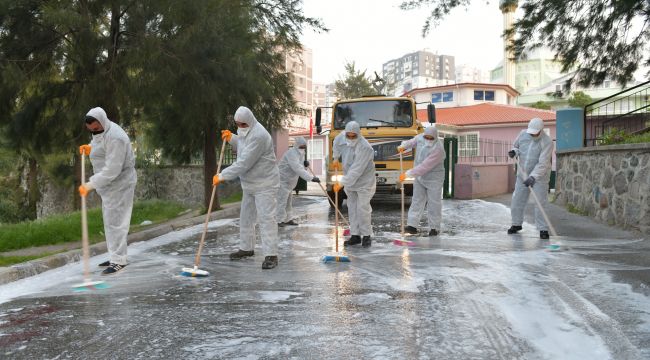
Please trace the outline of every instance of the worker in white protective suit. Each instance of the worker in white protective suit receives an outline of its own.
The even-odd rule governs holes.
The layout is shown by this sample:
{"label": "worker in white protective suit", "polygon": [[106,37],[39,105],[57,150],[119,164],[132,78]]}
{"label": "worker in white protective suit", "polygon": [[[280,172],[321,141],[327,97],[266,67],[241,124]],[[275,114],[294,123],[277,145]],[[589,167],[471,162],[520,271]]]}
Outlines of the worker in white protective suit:
{"label": "worker in white protective suit", "polygon": [[320,183],[320,179],[314,176],[306,169],[310,166],[309,161],[305,160],[305,154],[307,147],[307,143],[305,139],[301,137],[296,137],[294,147],[286,151],[278,166],[280,177],[280,184],[277,196],[277,209],[276,220],[279,227],[299,225],[293,220],[292,201],[292,192],[296,185],[300,176],[305,180]]}
{"label": "worker in white protective suit", "polygon": [[[340,155],[344,174],[340,182],[334,185],[333,189],[336,193],[343,187],[346,194],[351,236],[349,240],[344,242],[345,246],[360,244],[364,247],[370,247],[372,234],[371,215],[372,210],[370,201],[376,191],[376,186],[373,148],[361,134],[359,124],[354,121],[347,123],[344,131],[345,143],[338,143],[333,150],[336,155]],[[335,162],[334,167],[339,165]]]}
{"label": "worker in white protective suit", "polygon": [[237,161],[213,177],[213,184],[217,186],[218,182],[233,180],[239,177],[243,192],[240,214],[240,239],[238,251],[230,254],[230,260],[236,260],[253,256],[255,244],[255,225],[259,222],[260,228],[263,254],[265,258],[262,264],[262,269],[272,269],[278,265],[278,227],[275,219],[277,202],[276,198],[279,186],[279,174],[271,135],[257,120],[249,108],[240,106],[233,117],[238,128],[236,136],[228,130],[222,130],[222,139],[229,142],[237,154]]}
{"label": "worker in white protective suit", "polygon": [[134,155],[129,137],[119,125],[110,121],[102,108],[96,107],[87,112],[85,120],[86,127],[92,134],[90,158],[94,173],[86,184],[79,187],[79,191],[82,196],[86,196],[90,191],[95,190],[102,200],[102,212],[105,237],[110,260],[99,264],[100,267],[107,267],[103,270],[102,275],[109,275],[117,273],[127,265],[127,237],[129,230],[133,205],[134,192],[137,180]]}
{"label": "worker in white protective suit", "polygon": [[[527,130],[522,130],[516,139],[509,154],[511,158],[518,157],[518,172],[511,205],[512,226],[508,229],[507,234],[514,234],[521,230],[524,217],[524,210],[529,198],[530,191],[534,191],[544,210],[548,204],[547,196],[551,170],[551,161],[553,150],[553,143],[550,137],[543,131],[544,123],[540,118],[534,118],[529,122]],[[537,228],[540,232],[540,239],[549,239],[548,226],[539,208],[535,207],[535,219]]]}
{"label": "worker in white protective suit", "polygon": [[417,234],[421,217],[426,205],[429,230],[429,236],[437,236],[441,230],[442,196],[442,188],[445,176],[444,167],[444,162],[446,155],[443,144],[439,139],[435,126],[426,127],[424,132],[407,141],[402,142],[398,149],[402,153],[407,149],[415,149],[415,159],[413,168],[400,175],[400,182],[404,182],[408,178],[414,178],[413,187],[413,195],[409,209],[407,225],[404,230],[411,234]]}

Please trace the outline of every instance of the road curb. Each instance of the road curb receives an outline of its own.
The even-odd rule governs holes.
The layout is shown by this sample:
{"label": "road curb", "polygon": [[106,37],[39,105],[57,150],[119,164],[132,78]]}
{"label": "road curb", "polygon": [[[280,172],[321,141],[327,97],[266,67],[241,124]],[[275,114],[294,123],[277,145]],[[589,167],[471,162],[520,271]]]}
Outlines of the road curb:
{"label": "road curb", "polygon": [[[22,263],[0,268],[0,285],[26,278],[74,262],[82,260],[82,249],[75,249]],[[190,218],[171,220],[148,229],[134,233],[128,235],[128,244],[149,240],[158,237],[167,233],[179,230],[205,222],[205,215],[201,215]],[[212,212],[210,216],[210,221],[238,216],[240,210],[241,202],[227,204],[222,206],[222,210]],[[105,253],[107,252],[107,247],[105,241],[90,246],[90,255],[93,256]]]}

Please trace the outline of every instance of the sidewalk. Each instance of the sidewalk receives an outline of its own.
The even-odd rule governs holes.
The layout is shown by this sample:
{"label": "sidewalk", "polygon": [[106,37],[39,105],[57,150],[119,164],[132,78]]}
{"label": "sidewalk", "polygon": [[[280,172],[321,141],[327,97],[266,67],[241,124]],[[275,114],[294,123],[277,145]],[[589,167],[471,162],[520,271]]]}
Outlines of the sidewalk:
{"label": "sidewalk", "polygon": [[[55,251],[66,251],[53,255],[6,267],[0,267],[0,285],[38,274],[82,259],[82,252],[79,242],[24,249],[3,253],[6,256],[35,255]],[[195,216],[182,215],[174,219],[128,235],[128,244],[152,239],[170,232],[203,223],[205,219],[205,214],[189,213]],[[212,212],[209,221],[238,216],[241,202],[222,205],[222,210]],[[107,251],[105,240],[90,246],[90,256],[106,253]]]}
{"label": "sidewalk", "polygon": [[[600,223],[589,217],[576,214],[570,212],[564,207],[549,202],[547,214],[552,225],[553,225],[559,236],[564,236],[582,238],[599,238],[622,239],[645,238],[642,234],[636,233],[619,228]],[[512,194],[504,194],[496,196],[481,199],[490,202],[500,203],[510,208],[511,202]],[[536,205],[531,196],[526,207],[525,216],[525,222],[535,224],[534,213]],[[511,224],[504,224],[504,234],[506,230]]]}

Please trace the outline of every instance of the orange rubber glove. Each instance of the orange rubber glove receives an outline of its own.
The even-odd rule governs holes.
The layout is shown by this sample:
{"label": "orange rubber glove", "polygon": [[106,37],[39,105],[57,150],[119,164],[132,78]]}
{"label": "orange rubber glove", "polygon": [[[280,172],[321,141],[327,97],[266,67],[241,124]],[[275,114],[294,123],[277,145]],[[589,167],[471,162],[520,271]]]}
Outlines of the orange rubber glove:
{"label": "orange rubber glove", "polygon": [[212,181],[213,186],[214,186],[218,185],[221,181],[219,177],[219,175],[214,175],[213,178],[213,183]]}
{"label": "orange rubber glove", "polygon": [[89,145],[81,145],[79,148],[79,153],[84,155],[89,156],[91,151],[91,146]]}
{"label": "orange rubber glove", "polygon": [[341,186],[340,183],[335,183],[333,186],[333,191],[338,193],[342,188],[342,184]]}
{"label": "orange rubber glove", "polygon": [[229,142],[231,141],[233,133],[229,130],[222,130],[221,133],[221,139],[226,141]]}
{"label": "orange rubber glove", "polygon": [[86,197],[88,194],[92,189],[86,185],[80,185],[78,189],[79,193],[82,197]]}
{"label": "orange rubber glove", "polygon": [[401,182],[407,181],[406,180],[407,176],[406,173],[402,173],[401,175],[400,173],[399,180]]}
{"label": "orange rubber glove", "polygon": [[338,160],[334,160],[332,163],[332,167],[336,170],[341,170],[340,167],[340,162]]}
{"label": "orange rubber glove", "polygon": [[404,147],[400,146],[398,146],[397,149],[398,153],[403,153],[406,149]]}

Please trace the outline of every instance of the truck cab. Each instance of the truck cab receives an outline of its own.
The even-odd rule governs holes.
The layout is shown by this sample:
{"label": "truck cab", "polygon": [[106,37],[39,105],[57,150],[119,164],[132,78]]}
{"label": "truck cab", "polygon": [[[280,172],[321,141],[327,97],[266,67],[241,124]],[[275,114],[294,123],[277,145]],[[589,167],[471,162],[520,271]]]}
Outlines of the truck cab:
{"label": "truck cab", "polygon": [[[376,189],[375,198],[390,194],[399,193],[400,160],[397,148],[402,141],[410,139],[423,131],[423,127],[417,118],[416,103],[411,97],[396,97],[373,96],[339,101],[332,106],[330,123],[331,127],[328,137],[329,147],[329,154],[327,158],[327,170],[326,181],[328,194],[334,199],[332,187],[337,180],[332,163],[333,142],[337,135],[344,131],[346,124],[351,121],[356,121],[360,126],[362,136],[370,143],[374,150],[374,160],[376,183]],[[413,168],[414,150],[407,150],[403,155],[403,171]],[[435,123],[435,108],[430,103],[427,109],[429,123]],[[318,133],[322,132],[321,119],[321,108],[316,109],[316,129]],[[405,185],[405,193],[410,196],[412,192],[412,183],[407,181]],[[338,197],[340,203],[345,197],[345,193],[341,192]],[[339,176],[345,175],[340,172]]]}

